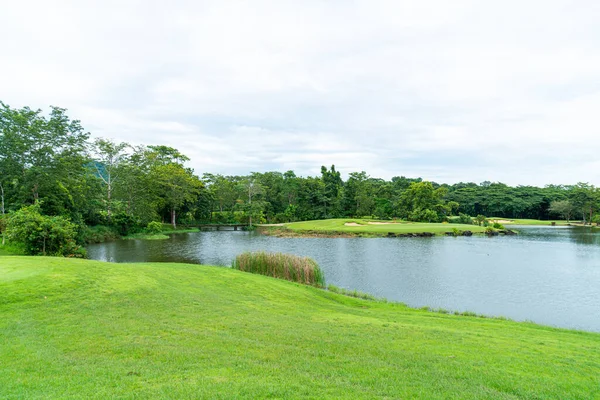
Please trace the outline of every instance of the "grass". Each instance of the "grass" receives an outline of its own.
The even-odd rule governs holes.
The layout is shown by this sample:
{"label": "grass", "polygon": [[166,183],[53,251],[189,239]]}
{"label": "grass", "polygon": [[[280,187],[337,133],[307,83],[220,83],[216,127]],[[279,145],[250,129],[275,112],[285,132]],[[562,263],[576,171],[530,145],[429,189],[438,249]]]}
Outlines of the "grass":
{"label": "grass", "polygon": [[[491,220],[489,221],[501,220],[503,225],[509,225],[513,224],[518,225],[551,225],[553,221],[557,225],[566,225],[568,224],[566,220],[547,220],[525,219],[515,219],[496,217],[491,217],[487,219]],[[570,221],[569,224],[574,224],[581,223],[581,221]]]}
{"label": "grass", "polygon": [[321,287],[325,287],[325,281],[323,273],[315,261],[307,257],[300,257],[295,255],[279,253],[253,252],[246,252],[237,256],[233,263],[232,267],[238,270],[283,279],[294,282]]}
{"label": "grass", "polygon": [[2,245],[2,240],[0,236],[0,256],[11,255],[21,255],[25,254],[25,251],[21,245],[12,243],[6,240],[4,245]]}
{"label": "grass", "polygon": [[371,399],[375,398],[478,399],[587,399],[600,397],[600,335],[508,321],[460,316],[410,309],[398,304],[362,300],[303,285],[226,268],[167,263],[113,264],[86,260],[34,257],[0,257],[0,398],[278,398],[338,398]]}
{"label": "grass", "polygon": [[334,285],[328,285],[327,290],[331,292],[341,294],[345,296],[348,296],[361,299],[373,301],[380,301],[387,302],[387,300],[382,298],[378,298],[368,293],[363,292],[356,290],[350,290],[343,288],[338,287]]}
{"label": "grass", "polygon": [[[293,231],[300,232],[337,232],[355,234],[360,233],[379,235],[385,235],[389,233],[400,234],[428,233],[437,234],[443,234],[446,232],[452,232],[453,228],[463,231],[469,230],[475,233],[484,232],[485,228],[475,225],[455,224],[433,223],[400,222],[384,224],[368,224],[373,221],[350,219],[329,219],[327,220],[321,220],[297,222],[285,224],[285,227]],[[347,226],[346,223],[354,223],[359,226]]]}
{"label": "grass", "polygon": [[173,229],[171,224],[163,224],[163,230],[159,233],[153,233],[141,232],[124,236],[123,239],[153,240],[163,240],[169,238],[168,234],[199,232],[199,228],[180,227],[182,228]]}

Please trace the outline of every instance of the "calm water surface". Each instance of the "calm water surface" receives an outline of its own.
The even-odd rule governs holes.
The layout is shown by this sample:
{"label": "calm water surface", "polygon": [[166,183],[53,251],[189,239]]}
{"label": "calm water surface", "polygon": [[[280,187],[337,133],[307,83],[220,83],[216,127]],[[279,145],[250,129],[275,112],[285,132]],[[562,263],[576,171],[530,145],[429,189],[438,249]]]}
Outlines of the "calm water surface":
{"label": "calm water surface", "polygon": [[346,288],[359,290],[417,307],[426,306],[504,316],[517,320],[529,320],[542,324],[600,332],[600,231],[583,228],[559,227],[514,227],[522,233],[514,237],[492,237],[376,238],[280,238],[264,236],[251,232],[218,231],[171,235],[169,240],[156,241],[130,240],[88,246],[88,256],[93,259],[117,262],[138,262],[155,261],[186,262],[229,266],[236,255],[245,251],[263,250],[290,253],[314,258],[324,270],[327,283]]}

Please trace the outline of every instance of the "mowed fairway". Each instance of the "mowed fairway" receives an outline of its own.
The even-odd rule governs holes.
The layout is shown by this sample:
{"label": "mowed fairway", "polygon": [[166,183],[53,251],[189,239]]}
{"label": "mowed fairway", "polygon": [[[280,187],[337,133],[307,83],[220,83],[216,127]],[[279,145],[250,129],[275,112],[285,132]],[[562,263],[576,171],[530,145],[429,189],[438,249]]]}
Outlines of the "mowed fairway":
{"label": "mowed fairway", "polygon": [[[486,228],[475,225],[455,224],[433,223],[403,222],[379,222],[355,219],[330,219],[326,220],[321,220],[297,222],[284,224],[287,228],[297,232],[308,231],[339,232],[356,233],[365,233],[386,234],[389,232],[396,234],[421,233],[426,233],[443,234],[446,232],[452,232],[454,228],[462,231],[469,230],[473,232],[484,232]],[[346,224],[356,224],[354,226]]]}
{"label": "mowed fairway", "polygon": [[179,264],[117,264],[58,258],[0,257],[0,398],[225,398],[350,398],[354,399],[397,398],[448,399],[460,398],[493,399],[591,399],[600,397],[600,335],[498,320],[440,314],[409,309],[401,305],[365,301],[287,282],[224,268]]}

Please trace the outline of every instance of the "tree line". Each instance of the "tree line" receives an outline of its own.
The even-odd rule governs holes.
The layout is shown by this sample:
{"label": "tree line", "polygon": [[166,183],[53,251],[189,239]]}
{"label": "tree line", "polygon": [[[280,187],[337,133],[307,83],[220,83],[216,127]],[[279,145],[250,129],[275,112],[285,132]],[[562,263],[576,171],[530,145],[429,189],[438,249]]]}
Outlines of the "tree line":
{"label": "tree line", "polygon": [[568,219],[575,218],[588,223],[597,220],[600,207],[600,190],[589,184],[534,186],[511,186],[494,182],[443,184],[399,176],[386,180],[369,176],[366,172],[352,172],[345,181],[334,166],[321,168],[320,175],[303,177],[291,172],[253,172],[247,175],[228,176],[208,173],[200,175],[186,165],[190,160],[177,149],[167,146],[138,146],[102,138],[92,140],[79,121],[70,119],[65,109],[52,106],[48,114],[25,107],[17,110],[0,101],[0,213],[3,221],[0,228],[7,225],[8,216],[28,206],[38,207],[27,211],[50,217],[61,217],[73,225],[76,240],[83,241],[82,234],[87,226],[110,226],[123,235],[157,221],[171,224],[175,228],[179,224],[187,225],[203,222],[273,223],[330,218],[368,216],[383,219],[397,218],[415,221],[442,222],[454,216],[471,216],[480,215],[513,218],[548,219],[554,217]]}

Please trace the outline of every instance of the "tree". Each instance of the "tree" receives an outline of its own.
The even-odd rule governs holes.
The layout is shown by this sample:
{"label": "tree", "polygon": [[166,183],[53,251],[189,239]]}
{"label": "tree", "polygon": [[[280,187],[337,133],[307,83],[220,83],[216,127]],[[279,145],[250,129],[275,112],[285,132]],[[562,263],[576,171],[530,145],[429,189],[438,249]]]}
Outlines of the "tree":
{"label": "tree", "polygon": [[263,193],[264,189],[262,185],[258,183],[256,178],[253,173],[243,184],[248,197],[247,207],[246,208],[249,218],[249,225],[252,226],[252,217],[261,214],[264,208],[264,203],[255,203],[253,207],[252,201],[255,196],[259,194]]}
{"label": "tree", "polygon": [[324,210],[326,216],[335,218],[341,216],[341,204],[343,197],[343,182],[341,178],[340,172],[335,170],[335,165],[332,165],[329,171],[325,166],[321,166],[321,179],[324,184],[324,190],[322,198]]}
{"label": "tree", "polygon": [[93,149],[96,155],[96,162],[93,163],[99,177],[106,187],[106,206],[107,218],[110,223],[111,217],[111,213],[112,195],[115,183],[119,177],[119,173],[122,172],[122,166],[127,160],[128,156],[125,150],[131,146],[127,143],[116,143],[113,141],[100,138],[95,140],[93,145]]}
{"label": "tree", "polygon": [[573,204],[568,200],[562,200],[560,201],[552,201],[550,204],[549,211],[560,216],[561,218],[566,219],[568,223],[574,210]]}
{"label": "tree", "polygon": [[169,211],[171,223],[174,230],[176,227],[177,211],[187,202],[192,203],[196,201],[204,184],[194,175],[190,169],[186,169],[182,165],[174,163],[155,166],[152,172],[154,180],[160,188],[160,193],[165,205]]}
{"label": "tree", "polygon": [[[413,221],[418,221],[437,222],[443,215],[439,215],[435,210],[439,210],[444,208],[445,204],[443,199],[447,192],[447,188],[441,187],[435,188],[432,182],[412,182],[406,190],[402,194],[400,200],[401,213]],[[433,221],[431,210],[437,214],[436,221]]]}
{"label": "tree", "polygon": [[6,230],[8,238],[12,241],[19,242],[24,244],[26,253],[32,255],[72,255],[77,249],[75,242],[76,226],[65,218],[60,216],[51,217],[40,214],[40,206],[37,202],[36,204],[22,208],[18,211],[14,212],[9,218]]}
{"label": "tree", "polygon": [[49,116],[45,117],[40,110],[32,110],[27,107],[18,110],[0,102],[0,168],[2,172],[0,179],[4,193],[5,203],[7,196],[15,206],[45,200],[41,204],[42,210],[48,214],[61,214],[76,217],[84,207],[85,197],[82,193],[87,189],[82,183],[87,161],[86,148],[89,134],[84,131],[78,120],[70,120],[66,114],[66,110],[58,107],[52,107]]}
{"label": "tree", "polygon": [[5,241],[7,222],[8,224],[8,216],[5,214],[0,214],[0,234],[2,237],[2,245],[5,245],[6,241]]}
{"label": "tree", "polygon": [[480,226],[485,223],[486,219],[486,217],[484,215],[480,214],[475,217],[475,220],[479,226]]}
{"label": "tree", "polygon": [[590,223],[595,209],[598,202],[597,192],[593,185],[588,185],[590,184],[580,182],[572,188],[571,195],[571,200],[576,210],[581,212],[584,226],[586,223],[588,214]]}

